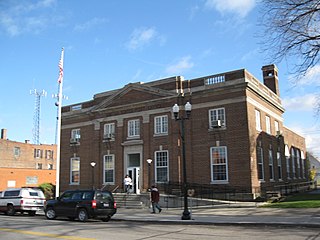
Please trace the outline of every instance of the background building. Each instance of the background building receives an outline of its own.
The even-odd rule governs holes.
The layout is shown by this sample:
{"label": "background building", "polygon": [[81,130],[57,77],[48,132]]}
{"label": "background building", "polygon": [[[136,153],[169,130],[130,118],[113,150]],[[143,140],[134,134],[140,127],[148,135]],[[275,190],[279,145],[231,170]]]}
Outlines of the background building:
{"label": "background building", "polygon": [[[63,107],[61,141],[61,172],[60,177],[61,191],[71,188],[106,187],[110,189],[123,189],[123,177],[128,173],[133,179],[135,193],[144,192],[154,182],[165,191],[173,191],[173,186],[177,186],[183,182],[183,160],[180,122],[175,120],[172,110],[173,104],[178,104],[182,110],[188,101],[193,105],[190,118],[184,120],[185,150],[187,181],[190,187],[200,186],[203,192],[204,186],[213,187],[216,191],[241,193],[252,199],[272,188],[304,183],[308,181],[305,157],[306,148],[305,139],[287,128],[283,124],[283,115],[284,111],[279,94],[278,79],[278,69],[274,64],[262,67],[263,83],[244,69],[188,80],[180,76],[168,78],[146,83],[131,83],[120,89],[96,94],[92,100]],[[153,160],[149,168],[147,159]]]}
{"label": "background building", "polygon": [[55,184],[56,178],[56,153],[57,145],[50,145],[42,144],[38,145],[30,144],[28,140],[24,143],[13,141],[7,139],[7,129],[1,129],[0,148],[0,191],[10,187],[17,187],[28,186],[33,187],[38,186],[43,183],[50,183]]}

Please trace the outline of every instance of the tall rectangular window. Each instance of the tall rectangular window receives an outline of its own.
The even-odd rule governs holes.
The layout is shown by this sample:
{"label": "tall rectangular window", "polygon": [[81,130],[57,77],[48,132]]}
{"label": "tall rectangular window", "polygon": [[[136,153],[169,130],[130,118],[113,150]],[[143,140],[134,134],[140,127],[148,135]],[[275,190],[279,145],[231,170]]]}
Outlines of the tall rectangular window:
{"label": "tall rectangular window", "polygon": [[255,110],[255,114],[256,124],[256,129],[257,131],[261,131],[261,124],[260,111],[259,110]]}
{"label": "tall rectangular window", "polygon": [[19,157],[20,155],[20,147],[14,147],[14,155],[15,157]]}
{"label": "tall rectangular window", "polygon": [[155,171],[156,177],[156,182],[168,182],[169,180],[169,166],[168,151],[156,151],[155,154],[155,167],[156,173]]}
{"label": "tall rectangular window", "polygon": [[107,123],[109,124],[105,124],[104,127],[104,139],[113,140],[115,136],[115,124],[113,123]]}
{"label": "tall rectangular window", "polygon": [[278,176],[279,180],[282,179],[282,165],[281,154],[279,150],[277,153],[277,160],[278,172]]}
{"label": "tall rectangular window", "polygon": [[297,178],[301,178],[301,170],[300,157],[300,153],[298,149],[296,149],[296,155],[297,169]]}
{"label": "tall rectangular window", "polygon": [[291,153],[292,167],[292,178],[296,178],[296,171],[295,160],[296,156],[295,158],[295,152],[293,148],[291,148]]}
{"label": "tall rectangular window", "polygon": [[213,109],[209,110],[209,126],[210,128],[214,128],[218,126],[216,125],[219,124],[221,125],[217,127],[226,126],[225,108],[216,108],[218,109]]}
{"label": "tall rectangular window", "polygon": [[286,155],[286,166],[287,178],[290,179],[290,157],[287,157]]}
{"label": "tall rectangular window", "polygon": [[109,184],[114,184],[114,180],[115,176],[114,171],[114,155],[105,155],[104,158],[104,183]]}
{"label": "tall rectangular window", "polygon": [[269,150],[269,172],[270,180],[274,180],[274,169],[273,156],[273,152],[270,148]]}
{"label": "tall rectangular window", "polygon": [[280,122],[276,121],[274,123],[275,130],[275,134],[278,134],[279,130],[279,123]]}
{"label": "tall rectangular window", "polygon": [[71,132],[71,142],[74,143],[78,143],[80,142],[81,134],[80,129],[72,129]]}
{"label": "tall rectangular window", "polygon": [[260,180],[264,180],[264,169],[263,152],[263,148],[261,146],[257,146],[257,161],[258,179]]}
{"label": "tall rectangular window", "polygon": [[211,147],[210,151],[211,159],[211,181],[214,182],[224,181],[228,181],[228,171],[227,152],[227,147],[223,146],[219,147]]}
{"label": "tall rectangular window", "polygon": [[53,159],[53,150],[47,150],[46,149],[45,154],[46,159]]}
{"label": "tall rectangular window", "polygon": [[162,116],[158,116],[154,118],[154,133],[157,134],[167,134],[168,132],[168,116],[166,115]]}
{"label": "tall rectangular window", "polygon": [[140,135],[140,123],[139,119],[134,119],[136,120],[129,120],[128,123],[128,137],[139,137]]}
{"label": "tall rectangular window", "polygon": [[34,149],[34,158],[42,158],[42,154],[44,152],[40,149]]}
{"label": "tall rectangular window", "polygon": [[73,184],[79,184],[80,182],[80,158],[78,157],[74,158],[71,158],[70,165],[71,166],[70,169],[70,183]]}
{"label": "tall rectangular window", "polygon": [[271,134],[271,126],[270,117],[268,116],[267,115],[265,119],[266,121],[266,133]]}

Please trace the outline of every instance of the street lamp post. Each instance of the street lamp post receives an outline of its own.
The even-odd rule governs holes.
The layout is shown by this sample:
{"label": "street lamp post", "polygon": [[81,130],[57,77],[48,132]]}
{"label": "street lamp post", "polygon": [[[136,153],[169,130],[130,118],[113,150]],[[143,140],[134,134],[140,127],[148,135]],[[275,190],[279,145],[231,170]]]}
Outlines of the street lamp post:
{"label": "street lamp post", "polygon": [[181,219],[184,220],[190,220],[191,218],[190,213],[188,209],[188,203],[187,184],[187,178],[186,161],[185,142],[185,137],[184,120],[190,119],[189,118],[191,113],[192,105],[188,102],[187,101],[184,108],[185,112],[185,116],[179,116],[179,111],[180,109],[177,103],[172,108],[174,115],[176,121],[180,121],[181,136],[182,146],[182,151],[183,171],[183,178],[184,198],[184,210]]}
{"label": "street lamp post", "polygon": [[96,166],[96,162],[92,161],[90,164],[92,168],[92,189],[94,189],[94,167]]}
{"label": "street lamp post", "polygon": [[152,187],[150,185],[151,179],[151,173],[150,169],[151,167],[152,159],[148,159],[146,160],[148,164],[148,189]]}

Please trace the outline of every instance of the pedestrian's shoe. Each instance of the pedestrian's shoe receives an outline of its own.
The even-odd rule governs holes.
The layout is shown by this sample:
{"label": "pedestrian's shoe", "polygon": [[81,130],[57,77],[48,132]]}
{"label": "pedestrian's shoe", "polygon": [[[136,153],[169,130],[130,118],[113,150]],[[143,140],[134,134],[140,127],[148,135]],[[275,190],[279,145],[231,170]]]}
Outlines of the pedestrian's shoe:
{"label": "pedestrian's shoe", "polygon": [[159,209],[159,213],[161,213],[162,209]]}
{"label": "pedestrian's shoe", "polygon": [[155,214],[155,212],[151,212],[151,214]]}

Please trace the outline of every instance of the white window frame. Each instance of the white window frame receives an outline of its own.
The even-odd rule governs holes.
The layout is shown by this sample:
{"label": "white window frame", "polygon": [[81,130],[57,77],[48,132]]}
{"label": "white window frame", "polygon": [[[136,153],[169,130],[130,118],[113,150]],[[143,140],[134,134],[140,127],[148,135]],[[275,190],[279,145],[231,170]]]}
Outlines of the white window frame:
{"label": "white window frame", "polygon": [[[264,159],[263,148],[261,146],[257,146],[257,169],[258,173],[257,171],[258,179],[260,181],[264,181]],[[261,167],[261,175],[262,175],[260,178],[259,174],[259,170]]]}
{"label": "white window frame", "polygon": [[[211,183],[227,183],[228,181],[228,162],[227,151],[227,147],[225,146],[221,146],[217,147],[211,147],[210,150],[210,159],[211,179]],[[214,172],[214,168],[219,166],[223,166],[225,167],[225,171],[223,174],[225,175],[225,179],[215,179]],[[218,151],[219,155],[223,154],[222,157],[224,157],[224,162],[220,163],[214,163],[215,159],[213,153],[215,152]]]}
{"label": "white window frame", "polygon": [[47,166],[48,170],[53,170],[53,164],[50,164],[50,162]]}
{"label": "white window frame", "polygon": [[273,157],[273,153],[272,149],[269,149],[268,153],[269,165],[269,178],[272,182],[274,179],[274,164]]}
{"label": "white window frame", "polygon": [[[108,184],[113,185],[115,182],[115,155],[113,154],[103,155],[103,165],[104,169],[103,174],[103,180],[104,184]],[[106,181],[106,171],[112,171],[112,181]],[[107,162],[105,161],[110,161],[110,165],[105,163]]]}
{"label": "white window frame", "polygon": [[256,125],[256,129],[257,131],[261,131],[261,115],[259,110],[255,109],[255,115]]}
{"label": "white window frame", "polygon": [[301,151],[301,158],[302,172],[302,176],[304,180],[306,178],[305,169],[305,158],[304,151]]}
{"label": "white window frame", "polygon": [[271,134],[271,121],[269,116],[267,116],[265,117],[266,123],[266,132],[267,134]]}
{"label": "white window frame", "polygon": [[71,139],[77,139],[75,140],[79,141],[81,137],[81,130],[79,129],[72,129],[71,132]]}
{"label": "white window frame", "polygon": [[220,120],[221,124],[222,127],[226,127],[226,120],[225,109],[223,106],[222,108],[210,109],[209,112],[209,128],[214,128],[214,126],[213,122],[219,120]]}
{"label": "white window frame", "polygon": [[[79,185],[80,183],[80,158],[78,157],[74,157],[70,159],[70,185]],[[72,177],[73,176],[73,172],[78,172],[78,181],[74,181]],[[73,161],[78,161],[78,162],[75,166],[73,163]],[[79,169],[73,169],[74,166],[76,167]]]}
{"label": "white window frame", "polygon": [[36,169],[42,170],[41,169],[43,168],[43,164],[41,163],[37,163],[36,165]]}
{"label": "white window frame", "polygon": [[[154,156],[155,162],[154,160],[155,168],[155,182],[158,183],[164,183],[169,181],[169,154],[168,150],[164,150],[160,151],[155,151]],[[166,173],[167,179],[163,180],[159,179],[158,180],[159,176],[158,172],[160,169],[165,171]],[[164,160],[162,159],[165,158]]]}
{"label": "white window frame", "polygon": [[42,149],[35,149],[34,152],[34,158],[42,158]]}
{"label": "white window frame", "polygon": [[281,180],[282,180],[282,160],[280,151],[277,151],[277,158],[278,174],[278,179]]}
{"label": "white window frame", "polygon": [[15,157],[19,157],[21,152],[21,151],[20,147],[14,147],[14,155]]}
{"label": "white window frame", "polygon": [[167,135],[168,133],[168,117],[167,115],[163,115],[161,116],[156,116],[154,119],[154,134],[157,135]]}
{"label": "white window frame", "polygon": [[115,136],[115,123],[108,123],[104,124],[104,138],[107,138],[111,140],[114,140]]}
{"label": "white window frame", "polygon": [[140,137],[140,120],[138,119],[132,119],[134,120],[129,120],[128,123],[128,137],[131,138],[135,138]]}
{"label": "white window frame", "polygon": [[274,121],[275,134],[277,134],[279,130],[279,122],[278,121]]}

